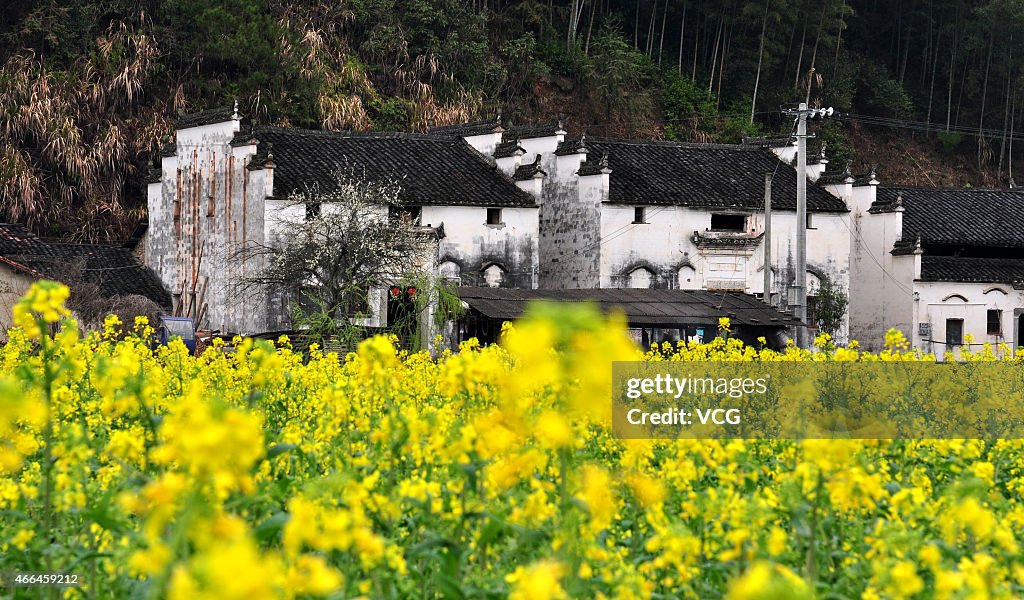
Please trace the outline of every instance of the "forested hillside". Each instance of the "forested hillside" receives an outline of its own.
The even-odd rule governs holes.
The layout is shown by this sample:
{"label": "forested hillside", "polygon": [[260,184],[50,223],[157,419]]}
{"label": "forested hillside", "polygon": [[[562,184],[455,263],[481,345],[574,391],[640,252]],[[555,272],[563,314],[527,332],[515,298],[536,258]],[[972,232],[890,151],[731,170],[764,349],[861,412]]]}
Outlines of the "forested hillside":
{"label": "forested hillside", "polygon": [[858,168],[877,162],[885,180],[923,184],[1005,186],[1012,175],[1011,154],[1022,114],[1024,43],[1024,2],[1017,0],[525,0],[7,0],[0,23],[0,219],[25,223],[41,234],[93,239],[127,237],[144,214],[143,175],[172,131],[175,114],[240,101],[241,111],[259,121],[336,129],[418,129],[500,114],[515,123],[564,116],[571,131],[607,135],[706,141],[737,141],[744,135],[790,131],[778,108],[806,101],[834,107],[851,116],[819,126],[818,137],[828,141],[834,168],[851,158]]}

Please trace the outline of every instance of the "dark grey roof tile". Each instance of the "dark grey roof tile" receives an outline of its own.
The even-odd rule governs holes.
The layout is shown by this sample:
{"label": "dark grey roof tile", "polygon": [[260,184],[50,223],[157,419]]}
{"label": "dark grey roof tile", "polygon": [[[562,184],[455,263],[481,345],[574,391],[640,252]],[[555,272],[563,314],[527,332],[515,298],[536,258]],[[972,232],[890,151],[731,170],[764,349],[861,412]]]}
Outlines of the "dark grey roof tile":
{"label": "dark grey roof tile", "polygon": [[175,128],[179,130],[217,123],[225,122],[231,120],[234,114],[234,109],[230,107],[220,107],[199,112],[180,115],[175,122]]}
{"label": "dark grey roof tile", "polygon": [[[588,149],[595,154],[607,153],[612,176],[609,202],[627,204],[691,206],[695,207],[757,209],[763,207],[765,173],[773,173],[773,208],[780,210],[796,210],[796,171],[789,165],[781,164],[771,151],[755,146],[715,144],[689,144],[669,142],[627,141],[587,138]],[[807,187],[807,206],[810,211],[847,212],[844,201],[813,185]]]}
{"label": "dark grey roof tile", "polygon": [[879,186],[875,202],[870,210],[874,212],[894,211],[898,197],[904,209],[902,239],[915,240],[920,237],[927,250],[927,244],[946,244],[997,247],[1024,247],[1024,191],[1018,190],[920,188],[897,186]]}
{"label": "dark grey roof tile", "polygon": [[419,134],[363,132],[327,132],[292,128],[262,127],[255,130],[259,143],[255,160],[258,166],[268,153],[273,153],[275,195],[280,197],[316,184],[322,189],[332,189],[336,184],[338,175],[349,173],[372,180],[393,180],[401,186],[400,199],[408,205],[536,206],[535,198],[517,187],[511,178],[501,172],[461,138]]}
{"label": "dark grey roof tile", "polygon": [[926,254],[922,258],[922,270],[921,281],[1000,283],[1011,284],[1017,287],[1024,287],[1024,259],[1010,258],[977,258],[942,256],[930,256]]}

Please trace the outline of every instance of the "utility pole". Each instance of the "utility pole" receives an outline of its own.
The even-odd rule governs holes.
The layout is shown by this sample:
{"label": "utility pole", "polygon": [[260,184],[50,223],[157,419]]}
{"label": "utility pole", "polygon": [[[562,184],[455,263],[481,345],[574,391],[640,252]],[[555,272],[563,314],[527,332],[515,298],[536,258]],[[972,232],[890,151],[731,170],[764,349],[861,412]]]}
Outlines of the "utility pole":
{"label": "utility pole", "polygon": [[807,205],[806,196],[807,164],[806,159],[807,119],[832,117],[836,112],[833,108],[809,109],[806,102],[802,102],[797,110],[783,110],[784,114],[797,117],[797,131],[796,135],[798,143],[797,160],[796,255],[796,271],[793,286],[793,300],[790,304],[793,308],[794,315],[800,322],[796,329],[796,343],[799,348],[808,348],[806,316],[807,300],[806,278],[807,260],[806,238],[807,232]]}
{"label": "utility pole", "polygon": [[806,182],[807,174],[806,151],[807,123],[807,103],[800,103],[798,113],[797,139],[798,143],[797,158],[797,186],[796,229],[796,273],[794,285],[796,297],[795,301],[794,314],[800,322],[797,327],[796,338],[797,347],[807,348],[806,331],[806,205]]}
{"label": "utility pole", "polygon": [[765,214],[764,237],[764,274],[763,299],[766,304],[771,305],[771,196],[772,174],[766,172],[765,177],[764,204]]}

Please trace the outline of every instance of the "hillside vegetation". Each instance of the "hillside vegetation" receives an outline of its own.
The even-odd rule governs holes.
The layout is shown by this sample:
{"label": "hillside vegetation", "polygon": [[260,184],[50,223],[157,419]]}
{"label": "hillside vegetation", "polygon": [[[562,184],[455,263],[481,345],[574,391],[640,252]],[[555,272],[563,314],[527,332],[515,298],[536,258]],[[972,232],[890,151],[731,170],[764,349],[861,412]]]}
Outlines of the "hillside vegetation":
{"label": "hillside vegetation", "polygon": [[[26,224],[41,234],[89,239],[126,238],[144,214],[143,174],[171,133],[176,114],[240,101],[241,111],[256,121],[331,129],[415,130],[501,114],[507,121],[522,122],[565,116],[572,132],[699,141],[737,141],[745,135],[791,131],[778,109],[802,101],[834,107],[853,116],[821,126],[817,136],[828,141],[834,168],[852,159],[857,169],[878,162],[884,180],[924,184],[1005,186],[1012,175],[1013,126],[1020,122],[1024,77],[1014,53],[1024,35],[1024,7],[1018,0],[823,0],[814,3],[803,0],[475,0],[11,0],[0,25],[0,218]],[[907,122],[931,122],[930,131]]]}

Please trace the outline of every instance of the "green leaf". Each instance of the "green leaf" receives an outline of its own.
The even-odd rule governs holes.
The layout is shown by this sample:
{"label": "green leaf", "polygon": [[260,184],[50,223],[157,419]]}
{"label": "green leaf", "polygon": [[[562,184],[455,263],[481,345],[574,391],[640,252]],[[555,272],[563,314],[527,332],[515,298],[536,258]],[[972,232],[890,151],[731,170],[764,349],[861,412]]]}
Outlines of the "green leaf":
{"label": "green leaf", "polygon": [[466,597],[460,585],[455,579],[443,574],[438,573],[433,576],[433,582],[444,598],[453,599],[461,599]]}
{"label": "green leaf", "polygon": [[254,536],[257,541],[262,544],[267,542],[278,534],[286,523],[291,519],[290,514],[283,512],[278,512],[265,520],[256,527],[254,531]]}
{"label": "green leaf", "polygon": [[280,443],[272,446],[267,449],[266,459],[270,460],[282,454],[292,451],[298,447],[296,444],[284,443]]}

